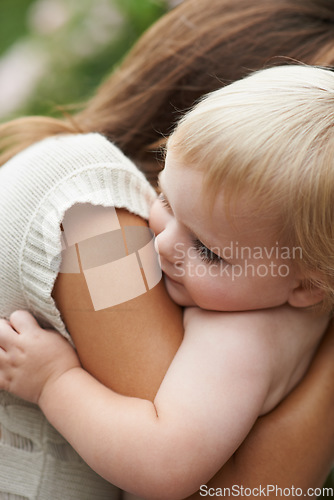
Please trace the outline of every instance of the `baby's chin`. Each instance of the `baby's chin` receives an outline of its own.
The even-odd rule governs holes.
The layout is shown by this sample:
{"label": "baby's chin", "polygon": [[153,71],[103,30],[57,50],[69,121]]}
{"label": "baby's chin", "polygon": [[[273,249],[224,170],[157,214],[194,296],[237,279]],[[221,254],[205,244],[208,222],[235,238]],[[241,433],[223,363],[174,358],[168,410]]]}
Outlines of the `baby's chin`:
{"label": "baby's chin", "polygon": [[187,291],[183,285],[175,282],[166,276],[165,277],[165,283],[167,291],[172,300],[178,305],[183,307],[187,307],[196,306],[196,305],[189,295]]}

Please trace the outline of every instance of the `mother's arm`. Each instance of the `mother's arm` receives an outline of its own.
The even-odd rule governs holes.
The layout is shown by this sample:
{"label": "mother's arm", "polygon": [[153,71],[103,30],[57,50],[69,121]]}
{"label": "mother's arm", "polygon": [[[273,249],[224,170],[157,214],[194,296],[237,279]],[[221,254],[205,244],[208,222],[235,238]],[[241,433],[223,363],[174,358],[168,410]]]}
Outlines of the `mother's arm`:
{"label": "mother's arm", "polygon": [[[121,393],[153,400],[162,379],[182,340],[183,330],[181,310],[170,299],[166,292],[162,281],[148,292],[130,301],[99,311],[94,310],[83,274],[59,274],[54,290],[53,295],[76,345],[83,367],[106,385]],[[294,392],[273,412],[259,420],[246,440],[230,460],[210,483],[210,487],[228,487],[234,484],[254,487],[265,484],[275,484],[279,486],[314,487],[321,485],[332,464],[334,445],[334,392],[332,385],[334,370],[334,349],[333,332],[329,332],[306,378]],[[146,225],[145,221],[123,210],[117,210],[121,226]]]}
{"label": "mother's arm", "polygon": [[[53,297],[76,346],[83,367],[105,385],[122,394],[153,400],[161,382],[183,338],[182,310],[169,298],[162,279],[155,287],[133,299],[105,309],[95,311],[83,273],[60,273],[54,286]],[[116,213],[121,227],[132,226],[148,226],[145,220],[120,208]],[[110,287],[117,287],[116,283],[110,283]]]}

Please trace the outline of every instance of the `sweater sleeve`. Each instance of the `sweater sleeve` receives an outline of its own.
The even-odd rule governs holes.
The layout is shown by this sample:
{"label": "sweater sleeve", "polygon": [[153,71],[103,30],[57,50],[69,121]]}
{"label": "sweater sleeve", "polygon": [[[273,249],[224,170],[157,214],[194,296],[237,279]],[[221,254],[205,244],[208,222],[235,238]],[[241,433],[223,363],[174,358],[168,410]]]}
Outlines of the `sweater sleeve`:
{"label": "sweater sleeve", "polygon": [[7,318],[13,310],[20,308],[29,310],[35,315],[42,325],[55,328],[65,337],[70,338],[51,295],[61,262],[61,231],[60,226],[66,211],[76,203],[89,203],[106,207],[124,208],[144,218],[148,218],[150,206],[155,198],[155,192],[143,175],[130,160],[125,157],[119,149],[100,134],[82,134],[51,137],[35,144],[16,156],[0,169],[0,229],[1,233],[0,248],[0,315]]}

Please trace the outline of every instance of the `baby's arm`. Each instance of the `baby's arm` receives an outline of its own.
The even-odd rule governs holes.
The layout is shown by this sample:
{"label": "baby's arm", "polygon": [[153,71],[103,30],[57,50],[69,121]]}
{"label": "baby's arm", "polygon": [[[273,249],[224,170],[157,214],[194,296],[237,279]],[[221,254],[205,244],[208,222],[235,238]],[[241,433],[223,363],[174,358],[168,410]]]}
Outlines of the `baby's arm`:
{"label": "baby's arm", "polygon": [[104,387],[80,367],[74,352],[60,336],[41,330],[28,313],[19,312],[10,317],[17,334],[4,321],[0,329],[1,361],[1,387],[39,404],[48,419],[77,450],[82,457],[100,474],[113,483],[145,497],[182,498],[194,491],[217,471],[243,440],[257,417],[267,393],[269,381],[266,357],[257,344],[255,333],[251,330],[248,318],[235,314],[227,315],[227,324],[222,332],[220,313],[207,313],[199,311],[189,332],[186,324],[185,338],[158,392],[154,405],[148,401],[121,396]]}

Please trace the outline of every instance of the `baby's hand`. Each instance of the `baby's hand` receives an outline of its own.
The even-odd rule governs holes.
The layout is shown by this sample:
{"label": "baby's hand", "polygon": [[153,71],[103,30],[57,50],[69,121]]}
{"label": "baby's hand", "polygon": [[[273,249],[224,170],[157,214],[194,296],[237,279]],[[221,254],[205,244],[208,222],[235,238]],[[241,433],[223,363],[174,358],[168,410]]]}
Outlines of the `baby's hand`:
{"label": "baby's hand", "polygon": [[9,321],[0,318],[0,388],[12,393],[24,399],[37,404],[44,387],[48,381],[53,380],[72,368],[80,366],[79,360],[74,350],[66,340],[55,331],[42,329],[31,314],[25,311],[16,311],[10,317]]}

